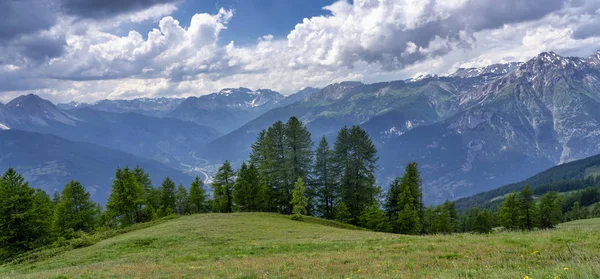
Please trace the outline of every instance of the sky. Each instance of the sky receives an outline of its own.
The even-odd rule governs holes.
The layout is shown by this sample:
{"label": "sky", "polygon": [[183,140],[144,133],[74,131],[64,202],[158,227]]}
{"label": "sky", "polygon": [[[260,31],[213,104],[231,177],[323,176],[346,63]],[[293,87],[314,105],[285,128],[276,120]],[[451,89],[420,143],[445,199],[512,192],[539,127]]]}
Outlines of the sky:
{"label": "sky", "polygon": [[308,86],[317,87],[348,80],[368,83],[404,79],[425,74],[448,74],[460,67],[476,67],[511,61],[525,61],[544,51],[553,51],[561,55],[586,57],[595,54],[600,47],[600,0],[356,0],[352,1],[296,0],[0,0],[0,101],[5,103],[22,94],[34,93],[55,102],[90,102],[101,99],[129,99],[143,97],[182,97],[203,95],[229,87],[268,88],[288,95]]}

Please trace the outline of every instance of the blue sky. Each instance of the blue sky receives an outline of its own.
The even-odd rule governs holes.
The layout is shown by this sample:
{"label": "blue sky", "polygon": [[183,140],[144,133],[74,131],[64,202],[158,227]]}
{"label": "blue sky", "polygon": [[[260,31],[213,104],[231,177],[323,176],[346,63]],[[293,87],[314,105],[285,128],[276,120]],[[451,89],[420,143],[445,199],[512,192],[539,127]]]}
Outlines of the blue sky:
{"label": "blue sky", "polygon": [[233,40],[236,45],[256,44],[257,38],[270,34],[276,38],[285,38],[293,27],[305,18],[321,15],[330,14],[330,12],[322,9],[323,7],[334,3],[330,0],[310,0],[304,1],[282,0],[219,0],[197,1],[186,0],[181,6],[173,15],[175,18],[187,21],[194,13],[207,13],[214,14],[221,8],[230,9],[234,10],[234,15],[227,25],[227,29],[221,33],[220,39],[220,43],[226,44]]}
{"label": "blue sky", "polygon": [[[368,83],[403,79],[428,74],[448,75],[460,67],[480,67],[496,63],[528,60],[543,51],[553,51],[561,55],[587,57],[595,54],[600,46],[600,0],[508,0],[499,5],[497,0],[422,0],[418,1],[400,0],[203,0],[0,0],[0,102],[5,102],[21,94],[34,93],[56,102],[147,97],[181,97],[203,95],[228,87],[266,88],[289,94],[308,86],[323,87],[333,83],[350,80]],[[274,37],[258,39],[267,34]]]}

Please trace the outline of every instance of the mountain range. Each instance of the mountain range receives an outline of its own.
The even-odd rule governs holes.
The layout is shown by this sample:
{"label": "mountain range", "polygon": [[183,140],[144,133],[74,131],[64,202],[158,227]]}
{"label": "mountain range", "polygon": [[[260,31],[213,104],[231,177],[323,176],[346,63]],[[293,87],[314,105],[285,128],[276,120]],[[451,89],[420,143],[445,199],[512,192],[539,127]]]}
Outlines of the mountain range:
{"label": "mountain range", "polygon": [[79,180],[91,194],[93,200],[102,204],[106,202],[109,194],[116,169],[128,166],[132,168],[138,166],[144,168],[149,174],[155,186],[159,185],[166,176],[170,177],[174,182],[189,185],[193,180],[192,176],[179,170],[153,160],[140,157],[127,153],[88,143],[71,141],[52,135],[12,130],[0,131],[0,169],[5,170],[12,167],[18,172],[22,174],[32,187],[40,188],[51,194],[55,191],[61,191],[63,186],[71,180]]}
{"label": "mountain range", "polygon": [[600,52],[588,58],[562,57],[552,52],[544,52],[524,63],[512,63],[468,70],[460,69],[455,74],[443,77],[433,76],[412,80],[365,84],[357,82],[344,82],[328,86],[297,103],[269,111],[238,129],[210,143],[205,152],[207,157],[217,160],[246,158],[251,143],[259,132],[275,121],[295,116],[306,122],[316,141],[322,135],[334,141],[335,134],[342,126],[358,124],[368,131],[376,142],[380,156],[378,178],[382,186],[403,172],[403,167],[412,160],[421,164],[426,202],[434,203],[466,196],[519,180],[554,165],[597,154],[600,150]]}
{"label": "mountain range", "polygon": [[338,129],[348,125],[360,125],[371,135],[379,151],[378,183],[383,187],[396,176],[401,175],[407,162],[419,162],[423,178],[425,199],[429,204],[467,196],[520,180],[549,167],[600,153],[600,52],[586,58],[564,57],[552,52],[544,52],[528,61],[492,65],[480,68],[459,69],[448,76],[426,76],[405,80],[367,84],[352,81],[333,84],[320,89],[307,88],[287,97],[269,89],[228,88],[211,94],[180,99],[169,98],[101,101],[92,104],[70,103],[57,106],[34,95],[22,96],[0,107],[0,128],[52,134],[69,140],[89,142],[163,162],[175,167],[197,163],[199,158],[215,165],[227,159],[238,164],[247,159],[251,145],[260,131],[276,121],[295,116],[306,123],[316,142],[323,135],[333,143]]}

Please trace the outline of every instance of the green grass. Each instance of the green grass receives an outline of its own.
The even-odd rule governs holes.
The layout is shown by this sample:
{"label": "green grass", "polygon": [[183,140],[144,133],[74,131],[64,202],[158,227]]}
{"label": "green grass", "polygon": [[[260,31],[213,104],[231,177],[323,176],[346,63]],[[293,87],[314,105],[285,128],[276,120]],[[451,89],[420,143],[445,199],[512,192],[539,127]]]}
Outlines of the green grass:
{"label": "green grass", "polygon": [[309,218],[303,222],[293,221],[287,216],[263,213],[238,213],[234,214],[205,214],[182,217],[103,240],[92,246],[68,251],[37,262],[0,266],[0,278],[298,278],[523,278],[527,276],[534,278],[553,278],[558,275],[562,278],[600,278],[600,219],[584,220],[563,224],[556,230],[525,232],[501,232],[488,235],[465,234],[430,236],[408,236],[349,229],[338,223]]}

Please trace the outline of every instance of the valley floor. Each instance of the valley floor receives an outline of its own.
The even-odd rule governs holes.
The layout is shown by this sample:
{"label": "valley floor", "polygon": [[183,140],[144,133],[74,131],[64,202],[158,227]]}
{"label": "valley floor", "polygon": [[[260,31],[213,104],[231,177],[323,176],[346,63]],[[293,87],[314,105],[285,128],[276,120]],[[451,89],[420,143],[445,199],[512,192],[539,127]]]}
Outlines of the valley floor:
{"label": "valley floor", "polygon": [[526,232],[498,232],[488,235],[465,234],[430,236],[408,236],[347,229],[307,222],[292,221],[288,216],[264,213],[237,213],[233,214],[204,214],[187,216],[107,239],[89,247],[68,251],[52,258],[34,263],[0,266],[0,278],[237,278],[525,278],[600,278],[600,218],[562,224],[557,230]]}

